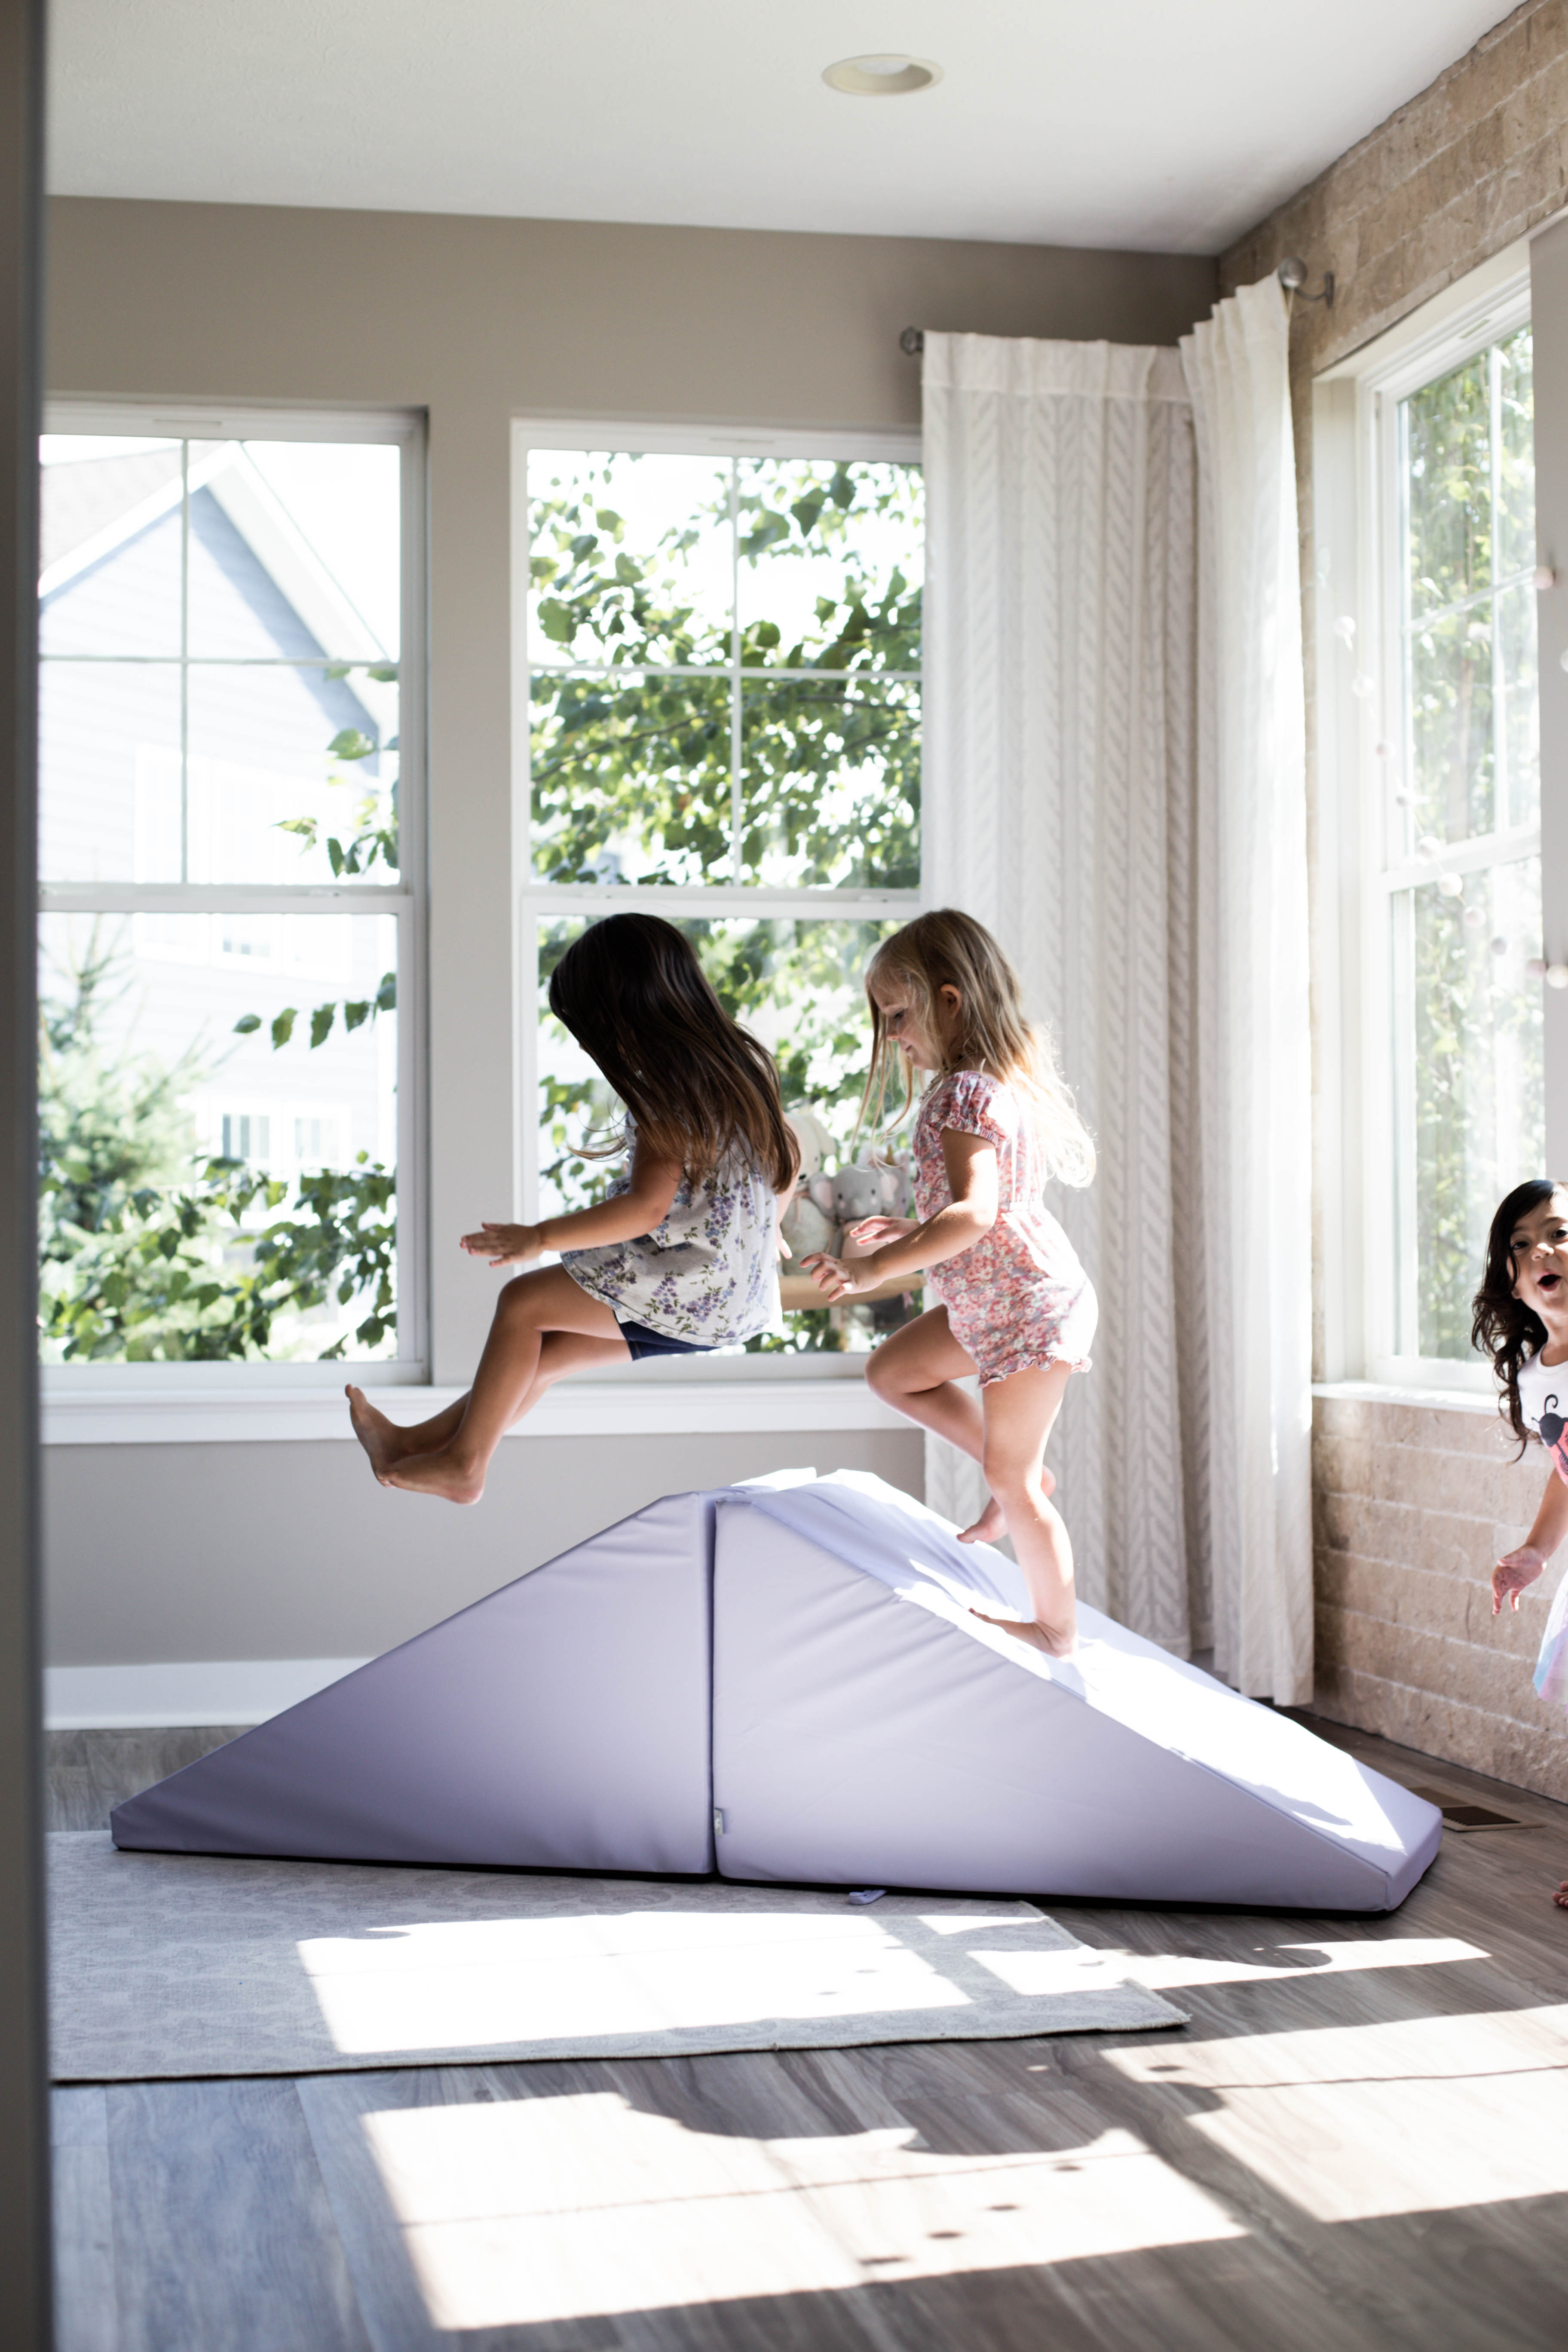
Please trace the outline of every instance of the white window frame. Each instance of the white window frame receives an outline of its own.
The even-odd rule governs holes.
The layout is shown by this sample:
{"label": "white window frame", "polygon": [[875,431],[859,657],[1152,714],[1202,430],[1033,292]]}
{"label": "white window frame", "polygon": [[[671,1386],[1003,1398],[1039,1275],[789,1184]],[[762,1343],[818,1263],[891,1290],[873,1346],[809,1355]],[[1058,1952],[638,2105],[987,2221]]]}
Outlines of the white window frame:
{"label": "white window frame", "polygon": [[1364,1382],[1408,1392],[1492,1394],[1493,1376],[1480,1359],[1463,1362],[1397,1353],[1394,1187],[1397,1084],[1390,910],[1394,894],[1452,870],[1463,874],[1540,853],[1540,823],[1447,846],[1432,856],[1391,863],[1385,844],[1390,760],[1397,760],[1404,735],[1398,404],[1528,321],[1532,314],[1528,244],[1521,241],[1316,381],[1313,400],[1313,524],[1319,843],[1315,941],[1321,1058],[1318,1154],[1321,1181],[1323,1290],[1322,1370],[1326,1383]]}
{"label": "white window frame", "polygon": [[[929,769],[921,761],[921,885],[914,889],[777,888],[747,885],[578,885],[539,882],[532,872],[531,748],[531,667],[528,640],[531,544],[528,463],[531,451],[581,451],[921,464],[924,454],[919,431],[687,427],[541,416],[514,418],[512,444],[512,709],[514,964],[520,1055],[516,1148],[517,1215],[527,1221],[537,1216],[539,1182],[537,959],[540,925],[563,916],[637,906],[668,915],[829,917],[847,921],[910,919],[924,907],[931,832]],[[673,1360],[658,1368],[668,1382],[860,1380],[865,1358],[846,1354],[740,1355]],[[647,1367],[624,1374],[600,1374],[600,1380],[647,1379]]]}
{"label": "white window frame", "polygon": [[[376,1389],[428,1381],[426,847],[426,530],[425,419],[416,411],[121,400],[58,399],[45,403],[45,433],[219,440],[253,439],[393,443],[401,452],[401,644],[399,649],[399,878],[395,883],[255,886],[42,883],[39,912],[353,912],[392,916],[397,926],[397,1357],[365,1366]],[[338,1390],[355,1360],[330,1363],[229,1362],[46,1365],[41,1370],[47,1434],[56,1436],[61,1405],[87,1406],[99,1416],[131,1400],[240,1400],[264,1392]]]}

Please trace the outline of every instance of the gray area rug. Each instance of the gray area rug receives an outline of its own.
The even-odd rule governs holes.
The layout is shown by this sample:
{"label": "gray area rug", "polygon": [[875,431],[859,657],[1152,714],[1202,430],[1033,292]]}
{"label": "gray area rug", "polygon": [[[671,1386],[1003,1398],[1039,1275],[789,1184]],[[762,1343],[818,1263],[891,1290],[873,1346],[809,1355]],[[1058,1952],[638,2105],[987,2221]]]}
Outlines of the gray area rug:
{"label": "gray area rug", "polygon": [[1137,2030],[1185,2024],[1184,2012],[1119,1974],[1120,1963],[1084,1947],[1029,1903],[891,1895],[860,1907],[842,1893],[712,1882],[616,1880],[117,1852],[105,1832],[51,1835],[52,2072],[58,2082],[313,2072],[517,2060],[648,2056]]}

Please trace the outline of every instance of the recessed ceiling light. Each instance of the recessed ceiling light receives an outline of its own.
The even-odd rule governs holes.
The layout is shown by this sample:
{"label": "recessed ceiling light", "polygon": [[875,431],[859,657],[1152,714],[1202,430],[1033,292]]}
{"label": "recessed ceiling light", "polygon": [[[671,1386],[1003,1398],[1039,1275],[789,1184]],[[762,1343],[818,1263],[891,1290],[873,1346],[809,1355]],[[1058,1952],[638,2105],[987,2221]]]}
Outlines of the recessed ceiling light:
{"label": "recessed ceiling light", "polygon": [[905,95],[925,89],[942,79],[942,68],[933,62],[900,54],[879,54],[843,59],[826,69],[822,78],[828,86],[846,94],[869,96]]}

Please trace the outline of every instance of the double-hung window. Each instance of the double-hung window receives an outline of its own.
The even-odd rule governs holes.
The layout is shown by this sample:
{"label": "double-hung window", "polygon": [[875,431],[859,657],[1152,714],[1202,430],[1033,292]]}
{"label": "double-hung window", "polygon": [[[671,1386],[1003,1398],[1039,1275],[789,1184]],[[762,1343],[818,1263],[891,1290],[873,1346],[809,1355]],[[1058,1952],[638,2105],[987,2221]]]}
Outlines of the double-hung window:
{"label": "double-hung window", "polygon": [[1438,1385],[1479,1385],[1489,1377],[1470,1349],[1470,1317],[1491,1214],[1504,1192],[1543,1167],[1542,947],[1531,340],[1527,275],[1491,285],[1423,333],[1421,320],[1347,366],[1327,397],[1331,457],[1337,398],[1342,426],[1340,479],[1320,440],[1318,511],[1320,735],[1336,787],[1324,835],[1341,865],[1342,1099],[1330,1112],[1330,1235],[1342,1244],[1330,1269],[1330,1371]]}
{"label": "double-hung window", "polygon": [[[616,1115],[595,1070],[546,1011],[548,977],[563,948],[586,924],[619,908],[653,908],[687,931],[725,1004],[776,1056],[787,1107],[814,1112],[834,1159],[848,1157],[869,1044],[862,972],[877,942],[920,905],[920,702],[923,510],[918,441],[897,436],[692,434],[519,424],[516,454],[516,639],[523,1076],[521,1150],[525,1215],[550,1214],[598,1197],[605,1165],[580,1149]],[[780,1328],[752,1346],[768,1357],[864,1347],[907,1312],[898,1296],[829,1312],[806,1280],[784,1273]]]}
{"label": "double-hung window", "polygon": [[421,748],[421,432],[413,418],[261,413],[198,417],[137,408],[70,407],[50,413],[42,448],[40,845],[41,1348],[46,1363],[81,1368],[266,1364],[268,1382],[339,1378],[323,1366],[373,1360],[381,1381],[420,1378],[424,1349],[416,1218]]}

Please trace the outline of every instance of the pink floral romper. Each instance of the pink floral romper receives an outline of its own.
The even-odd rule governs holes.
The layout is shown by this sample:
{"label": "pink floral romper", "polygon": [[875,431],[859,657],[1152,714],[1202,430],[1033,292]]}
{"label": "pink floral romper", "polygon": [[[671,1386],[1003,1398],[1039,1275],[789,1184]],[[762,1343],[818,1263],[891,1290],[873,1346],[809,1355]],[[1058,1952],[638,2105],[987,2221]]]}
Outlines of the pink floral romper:
{"label": "pink floral romper", "polygon": [[995,1225],[971,1248],[931,1270],[927,1279],[948,1310],[950,1329],[978,1367],[983,1387],[1019,1371],[1058,1360],[1086,1371],[1098,1318],[1097,1296],[1065,1233],[1042,1202],[1047,1172],[1036,1121],[1023,1092],[982,1072],[962,1071],[942,1076],[924,1096],[913,1139],[916,1213],[923,1222],[952,1202],[940,1138],[946,1128],[980,1137],[997,1151],[1000,1208]]}

